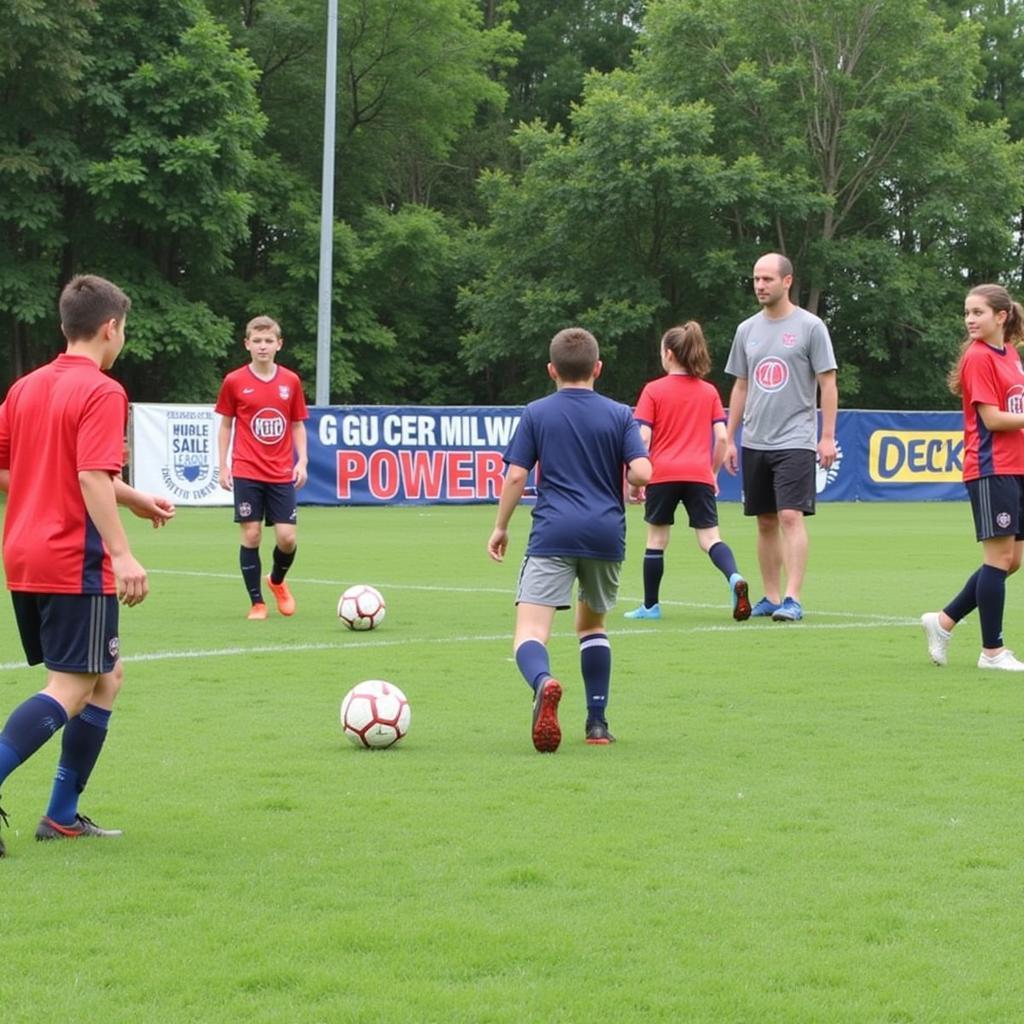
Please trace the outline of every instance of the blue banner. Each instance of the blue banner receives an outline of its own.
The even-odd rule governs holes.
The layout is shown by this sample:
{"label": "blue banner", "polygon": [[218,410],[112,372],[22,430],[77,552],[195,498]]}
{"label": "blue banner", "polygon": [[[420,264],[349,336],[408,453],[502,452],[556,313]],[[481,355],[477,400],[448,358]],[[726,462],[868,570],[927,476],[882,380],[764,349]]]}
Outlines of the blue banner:
{"label": "blue banner", "polygon": [[[490,503],[500,496],[504,469],[502,455],[519,421],[522,407],[444,407],[352,406],[311,408],[307,428],[309,440],[309,481],[299,494],[302,504],[329,504]],[[818,469],[817,490],[820,501],[961,500],[966,496],[962,481],[962,418],[961,413],[842,410],[837,421],[837,462],[827,471]],[[741,501],[741,478],[719,473],[720,501]]]}

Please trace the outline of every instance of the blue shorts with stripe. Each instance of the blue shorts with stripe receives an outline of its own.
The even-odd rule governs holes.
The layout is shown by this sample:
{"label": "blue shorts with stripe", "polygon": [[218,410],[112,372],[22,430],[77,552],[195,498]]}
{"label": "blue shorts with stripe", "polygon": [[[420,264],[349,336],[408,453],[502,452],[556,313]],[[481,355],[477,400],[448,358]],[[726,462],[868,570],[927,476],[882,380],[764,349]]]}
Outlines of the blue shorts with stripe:
{"label": "blue shorts with stripe", "polygon": [[1024,541],[1024,476],[1010,475],[993,475],[979,478],[965,483],[972,509],[978,541],[1004,536],[1011,536]]}
{"label": "blue shorts with stripe", "polygon": [[99,674],[111,672],[119,655],[119,605],[115,595],[46,594],[15,591],[11,595],[23,648],[29,665],[43,663],[52,671],[80,674]]}

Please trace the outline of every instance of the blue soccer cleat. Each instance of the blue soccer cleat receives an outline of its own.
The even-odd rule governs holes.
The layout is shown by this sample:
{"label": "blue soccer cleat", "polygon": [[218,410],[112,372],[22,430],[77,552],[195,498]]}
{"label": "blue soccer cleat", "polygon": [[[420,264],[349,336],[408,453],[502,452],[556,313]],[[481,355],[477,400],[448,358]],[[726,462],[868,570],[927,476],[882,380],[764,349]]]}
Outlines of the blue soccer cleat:
{"label": "blue soccer cleat", "polygon": [[773,621],[786,622],[794,622],[802,620],[803,616],[801,604],[793,598],[786,596],[783,602],[772,614]]}
{"label": "blue soccer cleat", "polygon": [[661,617],[660,604],[656,604],[649,608],[643,605],[632,611],[626,612],[624,618],[637,620],[635,619],[659,620]]}
{"label": "blue soccer cleat", "polygon": [[782,605],[772,601],[766,597],[762,597],[753,607],[751,611],[751,617],[771,617]]}

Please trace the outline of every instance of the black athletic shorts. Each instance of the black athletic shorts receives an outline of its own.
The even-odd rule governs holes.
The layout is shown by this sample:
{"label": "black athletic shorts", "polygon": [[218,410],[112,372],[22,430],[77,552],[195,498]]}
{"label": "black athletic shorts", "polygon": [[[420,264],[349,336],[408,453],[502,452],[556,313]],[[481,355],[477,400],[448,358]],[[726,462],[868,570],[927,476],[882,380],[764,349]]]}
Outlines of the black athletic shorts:
{"label": "black athletic shorts", "polygon": [[979,478],[965,483],[973,512],[977,541],[1012,535],[1018,540],[1024,540],[1022,529],[1024,525],[1024,477],[1012,475],[993,475]]}
{"label": "black athletic shorts", "polygon": [[763,450],[742,448],[744,515],[751,516],[776,513],[781,509],[797,510],[808,516],[815,514],[816,484],[816,452],[807,449]]}
{"label": "black athletic shorts", "polygon": [[262,521],[269,526],[277,524],[295,524],[297,520],[297,508],[295,486],[290,483],[285,484],[271,483],[235,477],[233,481],[234,505],[235,509],[234,522],[245,522]]}
{"label": "black athletic shorts", "polygon": [[33,665],[43,663],[52,671],[82,674],[111,673],[119,653],[119,605],[115,595],[45,594],[15,591],[11,595],[18,628],[28,664]]}
{"label": "black athletic shorts", "polygon": [[688,513],[689,526],[695,529],[709,528],[718,526],[717,504],[713,487],[705,483],[693,482],[667,482],[656,484],[649,484],[646,488],[645,521],[653,526],[674,525],[675,510],[681,502]]}

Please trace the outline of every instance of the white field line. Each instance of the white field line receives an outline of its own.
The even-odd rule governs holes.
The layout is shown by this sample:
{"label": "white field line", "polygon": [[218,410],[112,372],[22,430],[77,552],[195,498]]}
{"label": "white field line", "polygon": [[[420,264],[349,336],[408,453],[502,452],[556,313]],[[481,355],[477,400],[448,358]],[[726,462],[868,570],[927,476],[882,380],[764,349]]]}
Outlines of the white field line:
{"label": "white field line", "polygon": [[[498,587],[470,587],[403,584],[371,581],[371,585],[382,591],[405,591],[439,593],[467,593],[490,594],[511,596],[514,592],[514,586]],[[859,620],[875,620],[881,624],[919,624],[919,619],[893,615],[839,611],[826,611],[814,607],[813,612],[814,617],[847,618]],[[220,573],[180,570],[149,569],[149,575],[167,575],[240,581],[240,573]],[[341,590],[350,585],[351,581],[293,576],[288,577],[292,583],[329,586]],[[712,609],[723,609],[728,606],[724,601],[722,604],[663,600],[662,604],[669,607]],[[641,600],[639,596],[626,596],[619,593],[618,604],[624,607]]]}
{"label": "white field line", "polygon": [[[498,634],[451,637],[406,637],[391,639],[374,637],[363,640],[347,640],[335,642],[241,646],[217,648],[158,651],[125,656],[122,660],[127,664],[163,661],[184,661],[220,657],[250,656],[254,654],[267,654],[325,651],[343,651],[401,646],[506,642],[511,642],[511,619],[509,631]],[[874,617],[871,621],[835,623],[818,623],[782,624],[766,627],[731,624],[674,628],[665,626],[609,629],[608,635],[619,640],[635,637],[695,635],[709,633],[729,633],[736,637],[764,639],[770,635],[781,635],[792,631],[866,629],[919,626],[918,619]],[[30,668],[23,662],[0,663],[0,671],[13,671]],[[553,632],[553,638],[574,638],[575,632]]]}

